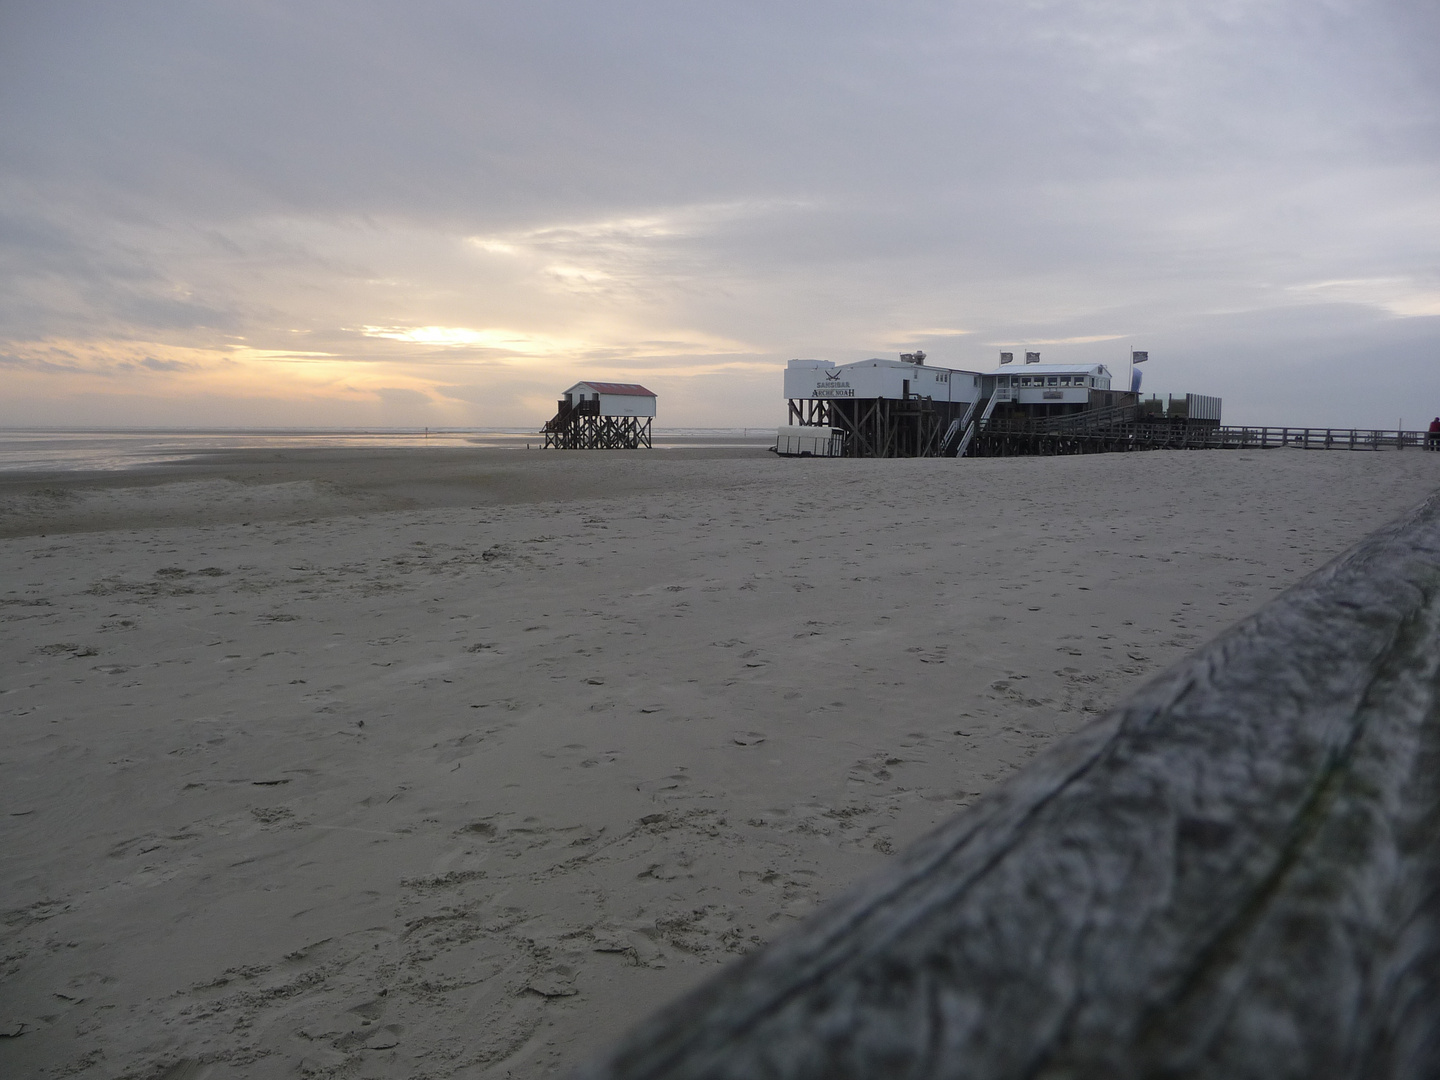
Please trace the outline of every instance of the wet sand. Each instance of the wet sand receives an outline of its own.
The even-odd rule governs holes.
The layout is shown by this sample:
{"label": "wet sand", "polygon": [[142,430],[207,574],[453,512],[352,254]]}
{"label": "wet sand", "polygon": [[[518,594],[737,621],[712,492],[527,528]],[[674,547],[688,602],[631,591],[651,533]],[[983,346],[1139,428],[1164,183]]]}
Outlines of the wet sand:
{"label": "wet sand", "polygon": [[137,473],[0,477],[0,709],[7,737],[0,755],[0,912],[0,1074],[19,1076],[552,1076],[678,991],[774,936],[1174,660],[1440,486],[1440,454],[1273,451],[965,461],[786,461],[748,448],[598,454],[455,450],[229,452]]}

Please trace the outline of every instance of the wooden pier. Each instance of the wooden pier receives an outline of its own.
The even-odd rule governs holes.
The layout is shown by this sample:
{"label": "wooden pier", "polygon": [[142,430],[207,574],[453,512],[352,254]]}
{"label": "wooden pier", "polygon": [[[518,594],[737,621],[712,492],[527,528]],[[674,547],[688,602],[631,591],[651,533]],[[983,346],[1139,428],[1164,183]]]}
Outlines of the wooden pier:
{"label": "wooden pier", "polygon": [[1398,430],[1228,426],[1181,420],[1149,420],[1137,417],[1133,405],[1076,413],[1070,416],[1031,420],[991,419],[980,425],[968,449],[968,456],[990,457],[1098,453],[1162,449],[1273,449],[1281,447],[1362,451],[1424,449],[1427,445],[1427,432]]}

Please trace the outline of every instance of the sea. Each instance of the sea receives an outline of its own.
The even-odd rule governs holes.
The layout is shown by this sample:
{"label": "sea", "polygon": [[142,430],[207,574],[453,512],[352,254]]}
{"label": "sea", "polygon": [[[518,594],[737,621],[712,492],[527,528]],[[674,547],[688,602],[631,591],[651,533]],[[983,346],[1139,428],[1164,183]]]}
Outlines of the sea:
{"label": "sea", "polygon": [[[226,429],[38,429],[0,428],[0,472],[120,471],[197,458],[213,452],[261,449],[361,447],[493,448],[519,450],[541,447],[544,438],[533,431],[485,428]],[[656,428],[651,439],[656,450],[774,444],[774,428]]]}

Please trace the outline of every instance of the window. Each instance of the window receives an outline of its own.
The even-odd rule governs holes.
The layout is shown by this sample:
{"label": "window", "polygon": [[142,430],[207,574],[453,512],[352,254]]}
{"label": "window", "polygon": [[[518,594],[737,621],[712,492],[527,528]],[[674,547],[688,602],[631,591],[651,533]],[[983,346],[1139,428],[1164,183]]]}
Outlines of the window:
{"label": "window", "polygon": [[1049,376],[1046,381],[1046,385],[1053,386],[1058,385],[1058,378],[1055,376]]}

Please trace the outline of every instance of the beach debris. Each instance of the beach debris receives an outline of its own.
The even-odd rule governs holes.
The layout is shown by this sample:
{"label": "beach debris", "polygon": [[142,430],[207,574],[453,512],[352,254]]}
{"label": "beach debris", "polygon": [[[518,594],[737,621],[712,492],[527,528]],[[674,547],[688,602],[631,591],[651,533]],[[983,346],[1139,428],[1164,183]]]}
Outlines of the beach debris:
{"label": "beach debris", "polygon": [[37,647],[35,651],[43,655],[57,656],[68,655],[72,658],[90,657],[98,655],[98,650],[92,646],[68,642],[60,642]]}
{"label": "beach debris", "polygon": [[579,992],[573,985],[574,973],[568,968],[561,967],[541,974],[530,979],[522,989],[521,993],[531,993],[547,999],[575,996]]}

